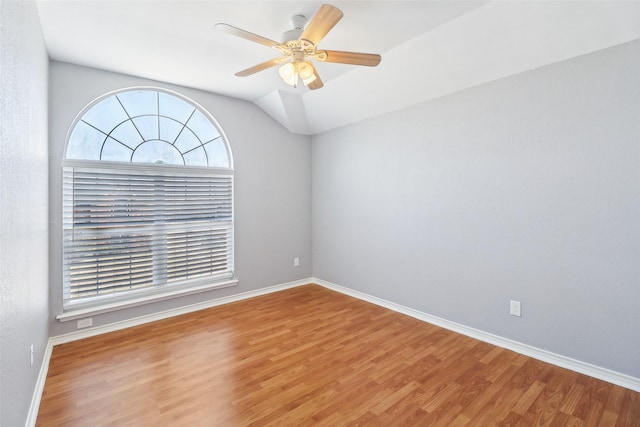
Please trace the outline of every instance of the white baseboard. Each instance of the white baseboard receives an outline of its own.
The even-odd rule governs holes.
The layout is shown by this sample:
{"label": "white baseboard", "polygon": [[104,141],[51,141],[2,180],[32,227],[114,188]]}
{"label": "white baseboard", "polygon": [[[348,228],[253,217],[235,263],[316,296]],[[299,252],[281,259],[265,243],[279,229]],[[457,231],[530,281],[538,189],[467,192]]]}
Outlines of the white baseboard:
{"label": "white baseboard", "polygon": [[295,281],[228,296],[176,308],[105,325],[80,330],[65,334],[52,337],[51,340],[54,346],[60,344],[94,336],[164,319],[201,310],[221,305],[239,301],[291,288],[311,283],[312,279],[309,278]]}
{"label": "white baseboard", "polygon": [[312,282],[327,288],[377,305],[413,317],[417,319],[503,348],[564,368],[627,388],[635,391],[640,392],[640,379],[624,374],[534,347],[444,319],[363,293],[316,278],[311,278]]}
{"label": "white baseboard", "polygon": [[40,403],[47,375],[52,352],[53,346],[51,338],[50,338],[47,343],[43,356],[42,363],[39,372],[31,402],[26,422],[24,427],[35,427]]}
{"label": "white baseboard", "polygon": [[56,336],[50,338],[46,347],[25,427],[31,427],[35,425],[53,348],[56,345],[94,336],[213,307],[313,283],[355,298],[413,317],[417,319],[521,354],[636,391],[640,393],[640,379],[524,344],[431,315],[314,277],[304,279],[194,304],[114,323]]}

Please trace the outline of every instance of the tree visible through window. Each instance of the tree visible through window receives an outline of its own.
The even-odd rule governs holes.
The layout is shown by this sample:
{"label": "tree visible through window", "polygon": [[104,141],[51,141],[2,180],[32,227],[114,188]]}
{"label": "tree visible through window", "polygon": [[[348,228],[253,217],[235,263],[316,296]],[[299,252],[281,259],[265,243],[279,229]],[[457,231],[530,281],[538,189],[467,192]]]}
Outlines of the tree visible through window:
{"label": "tree visible through window", "polygon": [[133,89],[105,96],[84,110],[72,128],[67,144],[63,170],[63,206],[64,298],[65,308],[102,302],[106,299],[126,299],[164,290],[169,286],[177,288],[203,283],[223,283],[233,278],[233,170],[230,150],[223,134],[214,121],[201,107],[178,95],[155,89]]}

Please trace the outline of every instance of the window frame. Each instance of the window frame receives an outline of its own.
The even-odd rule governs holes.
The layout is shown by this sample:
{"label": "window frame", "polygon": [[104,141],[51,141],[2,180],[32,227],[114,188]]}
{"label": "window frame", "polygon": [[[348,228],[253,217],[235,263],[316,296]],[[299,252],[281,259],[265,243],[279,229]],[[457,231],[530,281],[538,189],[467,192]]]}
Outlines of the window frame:
{"label": "window frame", "polygon": [[[63,217],[62,235],[63,263],[63,313],[57,316],[58,320],[65,321],[85,317],[89,314],[97,314],[210,290],[236,285],[238,281],[235,275],[234,257],[235,249],[235,189],[232,151],[225,133],[213,116],[197,102],[179,93],[161,88],[148,86],[135,86],[112,91],[95,99],[80,111],[67,131],[62,163],[63,179],[68,168],[91,168],[122,173],[127,170],[134,170],[138,173],[154,175],[155,174],[174,176],[184,172],[192,176],[194,172],[202,172],[201,176],[221,176],[230,177],[231,193],[230,236],[227,240],[230,247],[230,273],[223,279],[216,280],[210,276],[183,280],[172,283],[168,281],[143,288],[98,296],[81,298],[76,300],[66,298],[68,283],[67,276],[66,243],[65,234],[68,230],[65,226],[65,217],[68,213],[63,197],[62,213]],[[71,137],[78,124],[94,106],[107,98],[129,91],[152,91],[169,95],[184,101],[207,118],[218,133],[226,151],[229,167],[220,167],[126,162],[106,160],[93,160],[71,159],[67,157]],[[187,120],[182,124],[186,127]],[[160,111],[156,115],[161,116]]]}

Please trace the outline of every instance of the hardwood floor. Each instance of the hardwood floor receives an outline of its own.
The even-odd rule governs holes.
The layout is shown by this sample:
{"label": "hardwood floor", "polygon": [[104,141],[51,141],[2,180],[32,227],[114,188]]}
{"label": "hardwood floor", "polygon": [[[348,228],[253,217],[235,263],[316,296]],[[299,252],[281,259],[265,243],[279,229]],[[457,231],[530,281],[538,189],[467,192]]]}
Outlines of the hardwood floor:
{"label": "hardwood floor", "polygon": [[336,426],[351,425],[382,426],[640,426],[640,393],[557,367],[443,329],[315,285],[308,285],[54,347],[38,417],[37,426],[284,426],[313,425]]}

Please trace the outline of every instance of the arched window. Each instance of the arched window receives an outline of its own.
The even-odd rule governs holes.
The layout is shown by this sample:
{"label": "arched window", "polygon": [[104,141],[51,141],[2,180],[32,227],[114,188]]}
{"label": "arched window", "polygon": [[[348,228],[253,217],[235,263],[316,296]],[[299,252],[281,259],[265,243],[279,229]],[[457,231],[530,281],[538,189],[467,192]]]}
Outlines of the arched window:
{"label": "arched window", "polygon": [[211,116],[194,102],[174,93],[154,88],[135,88],[106,95],[93,102],[81,112],[69,132],[63,164],[63,274],[65,310],[184,289],[225,286],[233,282],[233,174],[232,155],[224,134]]}

